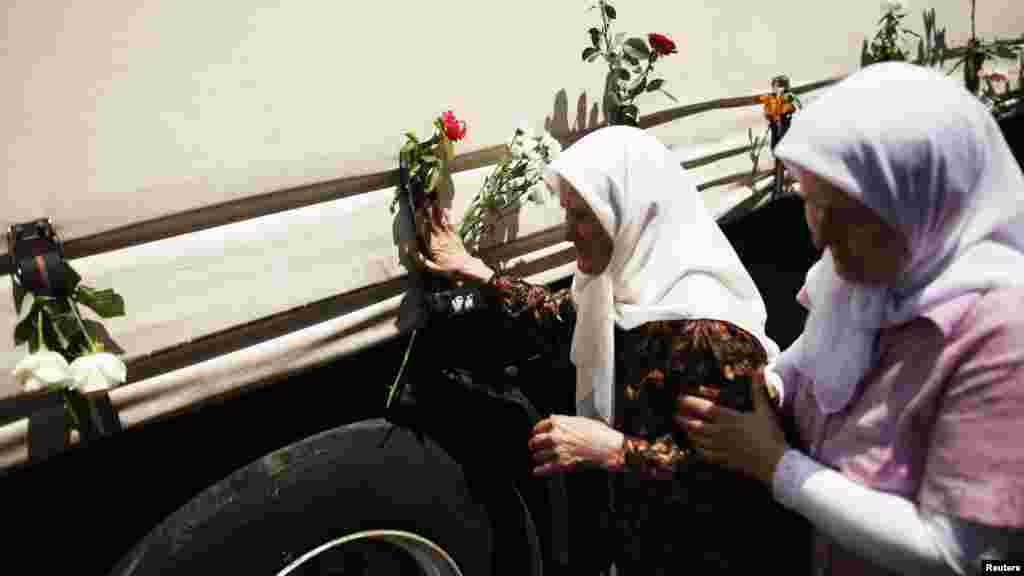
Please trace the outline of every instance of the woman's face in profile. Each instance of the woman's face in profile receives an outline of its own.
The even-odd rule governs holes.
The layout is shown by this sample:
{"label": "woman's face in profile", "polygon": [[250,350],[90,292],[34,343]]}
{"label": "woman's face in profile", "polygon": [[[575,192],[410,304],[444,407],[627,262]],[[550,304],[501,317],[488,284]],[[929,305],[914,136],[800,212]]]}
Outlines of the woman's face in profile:
{"label": "woman's face in profile", "polygon": [[567,240],[573,242],[577,251],[577,265],[580,271],[589,275],[597,275],[603,272],[611,259],[613,242],[590,207],[568,181],[560,178],[560,203],[566,214]]}
{"label": "woman's face in profile", "polygon": [[905,236],[889,225],[871,209],[830,183],[808,171],[798,169],[797,173],[800,184],[800,195],[804,198],[805,217],[817,249],[831,248],[837,274],[846,281],[869,285],[895,285],[909,260],[909,249]]}

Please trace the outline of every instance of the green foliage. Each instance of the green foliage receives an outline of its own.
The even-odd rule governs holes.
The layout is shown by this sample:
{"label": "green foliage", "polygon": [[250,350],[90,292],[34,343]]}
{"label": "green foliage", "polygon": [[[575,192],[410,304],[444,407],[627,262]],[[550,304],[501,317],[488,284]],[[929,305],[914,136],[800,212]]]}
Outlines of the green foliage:
{"label": "green foliage", "polygon": [[[879,22],[880,28],[870,44],[865,38],[861,53],[861,65],[866,66],[877,62],[892,61],[911,61],[916,64],[946,70],[948,61],[954,63],[947,73],[951,75],[960,71],[966,89],[978,96],[996,115],[1001,114],[1007,107],[1007,102],[1020,97],[1016,94],[996,90],[990,78],[981,75],[986,62],[996,60],[1021,59],[1024,48],[1024,35],[1018,38],[983,41],[975,35],[976,23],[975,15],[976,0],[972,0],[970,21],[971,35],[965,47],[951,48],[946,45],[947,28],[938,28],[935,8],[923,10],[923,36],[906,29],[900,24],[906,15],[892,10],[886,13]],[[910,36],[917,37],[916,54],[912,60],[899,44]],[[1017,92],[1024,84],[1024,72],[1022,70]]]}
{"label": "green foliage", "polygon": [[636,99],[644,93],[661,92],[674,101],[678,100],[664,89],[665,79],[650,80],[654,64],[659,58],[658,50],[648,40],[641,37],[631,37],[627,39],[625,33],[620,32],[611,36],[611,23],[617,16],[616,11],[608,0],[600,0],[591,8],[599,8],[601,19],[600,26],[592,27],[587,30],[589,45],[582,50],[582,61],[593,62],[602,57],[608,67],[604,98],[605,111],[610,124],[637,124],[639,115]]}

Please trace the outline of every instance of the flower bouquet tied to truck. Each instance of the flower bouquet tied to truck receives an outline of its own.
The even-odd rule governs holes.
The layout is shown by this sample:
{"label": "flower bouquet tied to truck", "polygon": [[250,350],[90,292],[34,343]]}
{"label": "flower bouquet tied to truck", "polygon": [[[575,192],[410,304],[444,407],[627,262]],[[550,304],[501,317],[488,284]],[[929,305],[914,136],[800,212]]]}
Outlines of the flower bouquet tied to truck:
{"label": "flower bouquet tied to truck", "polygon": [[486,178],[480,191],[470,202],[459,228],[459,234],[464,245],[471,250],[479,248],[482,242],[502,219],[514,213],[522,207],[524,199],[542,205],[545,199],[545,185],[542,180],[544,168],[561,154],[561,144],[545,131],[542,135],[535,135],[524,123],[515,129],[511,139],[506,143],[507,155]]}
{"label": "flower bouquet tied to truck", "polygon": [[101,340],[103,329],[99,322],[83,319],[79,305],[89,308],[101,318],[125,316],[124,299],[111,289],[98,290],[81,283],[81,277],[65,262],[61,262],[63,285],[44,290],[34,290],[16,273],[11,275],[17,320],[14,332],[15,346],[27,345],[28,353],[14,368],[12,376],[25,392],[54,391],[62,394],[70,427],[82,431],[82,418],[92,418],[94,407],[85,395],[115,387],[126,382],[127,366],[118,356],[108,351]]}
{"label": "flower bouquet tied to truck", "polygon": [[600,9],[601,26],[588,29],[590,44],[581,52],[584,62],[592,62],[602,57],[608,66],[604,98],[605,115],[609,124],[638,125],[639,109],[635,101],[642,93],[661,92],[675,102],[676,98],[664,89],[665,83],[664,78],[651,78],[655,63],[661,58],[678,52],[673,40],[664,34],[651,33],[645,38],[638,37],[628,38],[622,32],[612,35],[611,24],[617,17],[617,11],[608,0],[600,0],[589,9]]}

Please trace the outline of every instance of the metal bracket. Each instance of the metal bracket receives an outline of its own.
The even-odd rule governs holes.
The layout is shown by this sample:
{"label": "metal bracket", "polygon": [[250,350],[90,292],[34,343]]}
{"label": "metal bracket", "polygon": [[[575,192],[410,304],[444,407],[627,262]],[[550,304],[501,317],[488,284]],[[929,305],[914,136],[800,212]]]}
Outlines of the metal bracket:
{"label": "metal bracket", "polygon": [[12,278],[12,282],[16,281],[27,290],[39,295],[51,297],[67,297],[67,275],[64,260],[63,243],[54,228],[51,221],[47,218],[10,226],[8,233],[8,265]]}

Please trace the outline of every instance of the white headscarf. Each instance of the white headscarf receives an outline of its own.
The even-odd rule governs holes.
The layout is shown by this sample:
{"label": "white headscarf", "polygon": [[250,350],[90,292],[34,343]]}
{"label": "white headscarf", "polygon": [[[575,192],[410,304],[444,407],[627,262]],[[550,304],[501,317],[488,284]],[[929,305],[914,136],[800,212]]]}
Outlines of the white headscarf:
{"label": "white headscarf", "polygon": [[777,359],[776,370],[785,380],[788,370],[797,369],[812,380],[819,408],[826,414],[842,410],[852,399],[860,381],[877,361],[876,338],[879,328],[901,324],[942,303],[970,292],[1024,284],[1024,178],[996,122],[979,100],[954,81],[926,68],[900,63],[885,63],[867,67],[831,88],[793,120],[791,128],[775,151],[786,164],[814,173],[866,205],[908,239],[911,260],[897,285],[875,288],[847,283],[836,274],[830,250],[809,270],[805,286],[811,310],[803,334]]}
{"label": "white headscarf", "polygon": [[779,349],[764,333],[766,310],[758,290],[727,239],[706,210],[694,184],[667,148],[651,135],[637,128],[618,126],[597,130],[567,149],[545,172],[545,178],[553,190],[558,190],[558,174],[567,180],[587,203],[615,244],[608,267],[598,276],[576,272],[572,288],[577,315],[571,354],[577,369],[577,413],[611,423],[614,413],[614,324],[628,330],[650,321],[692,318],[727,319],[758,337],[772,359]]}

